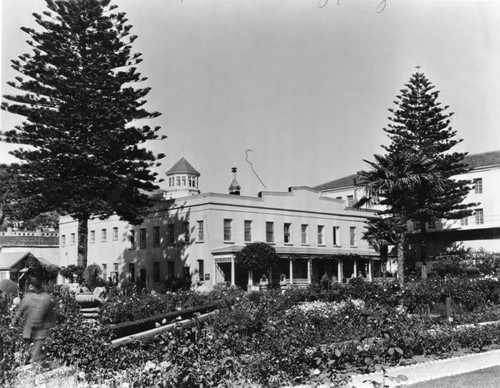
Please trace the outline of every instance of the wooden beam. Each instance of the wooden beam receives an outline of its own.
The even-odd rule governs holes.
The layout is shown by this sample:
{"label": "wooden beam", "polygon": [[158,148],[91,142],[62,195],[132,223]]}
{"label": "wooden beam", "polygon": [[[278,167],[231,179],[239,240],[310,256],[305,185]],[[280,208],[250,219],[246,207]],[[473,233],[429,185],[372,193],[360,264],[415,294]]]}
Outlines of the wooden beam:
{"label": "wooden beam", "polygon": [[197,323],[205,321],[209,319],[220,312],[216,309],[215,311],[201,315],[196,318],[188,319],[177,322],[138,333],[117,339],[111,341],[110,347],[113,348],[129,343],[146,338],[168,331],[172,330],[178,327],[188,327]]}

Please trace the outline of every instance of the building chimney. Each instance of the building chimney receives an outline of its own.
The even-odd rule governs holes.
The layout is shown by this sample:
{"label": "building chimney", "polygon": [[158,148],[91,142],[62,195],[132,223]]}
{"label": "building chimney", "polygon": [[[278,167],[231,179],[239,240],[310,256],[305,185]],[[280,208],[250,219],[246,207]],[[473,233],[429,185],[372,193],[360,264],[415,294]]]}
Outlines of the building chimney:
{"label": "building chimney", "polygon": [[236,175],[237,169],[238,168],[234,167],[232,169],[233,176],[233,180],[230,186],[229,187],[229,194],[236,195],[240,195],[240,192],[241,188],[239,184],[236,179]]}

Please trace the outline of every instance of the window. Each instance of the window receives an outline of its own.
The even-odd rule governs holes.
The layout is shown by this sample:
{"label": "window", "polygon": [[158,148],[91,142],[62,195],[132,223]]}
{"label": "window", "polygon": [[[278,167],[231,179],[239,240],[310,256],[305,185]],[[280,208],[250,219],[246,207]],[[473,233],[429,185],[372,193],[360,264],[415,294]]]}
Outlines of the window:
{"label": "window", "polygon": [[184,242],[187,243],[188,243],[190,239],[189,222],[183,222],[183,228]]}
{"label": "window", "polygon": [[419,221],[413,221],[413,230],[420,230],[421,228],[421,222]]}
{"label": "window", "polygon": [[244,241],[247,242],[251,242],[252,240],[252,221],[248,220],[245,220],[244,223]]}
{"label": "window", "polygon": [[357,243],[356,238],[356,227],[350,227],[350,245],[351,247],[355,247]]}
{"label": "window", "polygon": [[103,263],[102,266],[102,278],[105,280],[107,280],[107,264]]}
{"label": "window", "polygon": [[101,240],[102,242],[106,242],[107,240],[107,229],[102,229],[101,232]]}
{"label": "window", "polygon": [[154,262],[153,265],[153,282],[156,283],[160,283],[160,262]]}
{"label": "window", "polygon": [[475,212],[475,223],[478,224],[483,224],[484,222],[484,214],[483,209],[476,209]]}
{"label": "window", "polygon": [[90,233],[90,243],[95,243],[95,230],[91,230]]}
{"label": "window", "polygon": [[63,248],[66,244],[66,237],[65,235],[61,235],[61,245]]}
{"label": "window", "polygon": [[301,243],[304,244],[308,244],[308,225],[306,224],[302,224],[301,227]]}
{"label": "window", "polygon": [[167,231],[168,245],[174,245],[175,241],[175,238],[174,231],[175,233],[174,224],[168,224],[167,227]]}
{"label": "window", "polygon": [[468,224],[468,217],[465,217],[460,220],[460,225],[463,226],[467,226]]}
{"label": "window", "polygon": [[168,261],[167,266],[167,277],[171,278],[175,276],[175,265],[174,261]]}
{"label": "window", "polygon": [[178,175],[176,178],[176,186],[180,186],[180,178]]}
{"label": "window", "polygon": [[474,188],[474,192],[477,194],[481,194],[483,191],[482,182],[482,178],[476,178],[474,179],[473,180]]}
{"label": "window", "polygon": [[340,246],[340,237],[339,233],[340,231],[340,227],[338,226],[334,226],[333,229],[333,245],[336,246]]}
{"label": "window", "polygon": [[118,240],[118,227],[114,227],[113,230],[113,239],[114,241]]}
{"label": "window", "polygon": [[204,222],[202,221],[198,221],[197,224],[197,237],[198,241],[204,241]]}
{"label": "window", "polygon": [[324,245],[324,226],[322,225],[318,225],[317,232],[318,236],[317,237],[318,245]]}
{"label": "window", "polygon": [[428,229],[431,230],[437,229],[436,228],[436,222],[434,221],[429,221],[427,225],[428,225]]}
{"label": "window", "polygon": [[337,198],[335,199],[342,200],[342,196],[337,196],[339,197],[335,197]]}
{"label": "window", "polygon": [[274,241],[274,223],[272,222],[266,222],[266,242],[271,243],[275,242]]}
{"label": "window", "polygon": [[117,272],[118,272],[118,267],[119,269],[118,264],[119,263],[113,263],[114,267],[114,271]]}
{"label": "window", "polygon": [[291,223],[285,223],[284,226],[284,243],[290,243],[291,241]]}
{"label": "window", "polygon": [[135,283],[135,263],[129,263],[129,272],[128,274],[129,278],[129,282],[131,283]]}
{"label": "window", "polygon": [[70,243],[71,245],[75,245],[76,243],[76,235],[75,233],[71,233],[70,239],[71,237]]}
{"label": "window", "polygon": [[204,260],[198,260],[198,268],[199,280],[202,281],[204,280]]}
{"label": "window", "polygon": [[130,230],[129,239],[130,244],[129,249],[135,249],[135,230]]}
{"label": "window", "polygon": [[160,227],[158,226],[154,226],[153,229],[153,246],[155,246],[156,247],[160,245]]}
{"label": "window", "polygon": [[223,229],[224,237],[224,241],[231,241],[232,239],[232,220],[230,219],[224,219],[223,223],[224,231]]}
{"label": "window", "polygon": [[353,207],[354,202],[354,198],[353,195],[348,195],[347,198],[347,207]]}
{"label": "window", "polygon": [[140,230],[139,241],[139,245],[141,249],[147,248],[146,247],[146,230],[145,228],[141,228]]}

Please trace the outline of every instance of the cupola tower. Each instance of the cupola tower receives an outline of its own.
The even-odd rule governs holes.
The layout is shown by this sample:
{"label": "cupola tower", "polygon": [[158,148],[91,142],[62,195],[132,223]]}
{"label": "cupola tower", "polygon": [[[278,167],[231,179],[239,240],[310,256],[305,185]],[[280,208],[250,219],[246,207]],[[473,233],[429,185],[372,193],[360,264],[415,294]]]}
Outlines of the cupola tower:
{"label": "cupola tower", "polygon": [[200,194],[199,185],[198,187],[200,173],[183,157],[166,173],[167,179],[167,188],[164,193],[164,198],[169,199],[178,198],[187,196]]}

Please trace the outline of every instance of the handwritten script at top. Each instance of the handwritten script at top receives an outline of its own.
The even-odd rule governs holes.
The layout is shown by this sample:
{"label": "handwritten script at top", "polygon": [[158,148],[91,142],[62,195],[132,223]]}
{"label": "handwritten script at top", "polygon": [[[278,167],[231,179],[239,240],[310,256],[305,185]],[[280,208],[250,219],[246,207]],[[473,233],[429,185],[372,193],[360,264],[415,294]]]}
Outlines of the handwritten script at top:
{"label": "handwritten script at top", "polygon": [[[376,9],[376,12],[379,13],[383,12],[385,9],[387,4],[387,0],[381,0]],[[329,0],[318,0],[318,8],[324,8],[329,2]],[[341,0],[337,0],[337,5],[341,5]]]}

